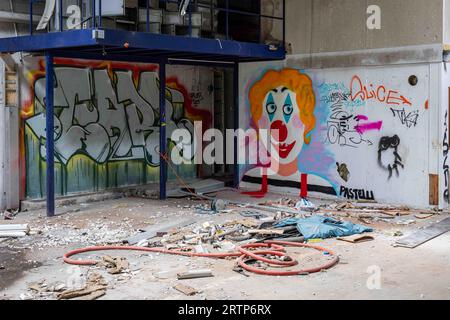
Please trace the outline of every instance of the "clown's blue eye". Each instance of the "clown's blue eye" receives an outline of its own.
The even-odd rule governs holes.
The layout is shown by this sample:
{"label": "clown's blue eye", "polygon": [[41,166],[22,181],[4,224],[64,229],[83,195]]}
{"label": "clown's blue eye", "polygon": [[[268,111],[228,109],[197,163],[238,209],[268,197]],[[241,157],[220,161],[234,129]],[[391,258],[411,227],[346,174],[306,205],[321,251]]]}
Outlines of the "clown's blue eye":
{"label": "clown's blue eye", "polygon": [[293,111],[293,109],[292,105],[284,105],[283,110],[284,114],[287,115],[291,115]]}
{"label": "clown's blue eye", "polygon": [[286,123],[288,123],[289,122],[294,109],[292,103],[292,102],[289,94],[286,99],[285,103],[283,107],[283,111]]}
{"label": "clown's blue eye", "polygon": [[271,104],[267,104],[266,109],[267,107],[267,112],[270,114],[274,114],[276,112],[277,108],[277,106],[273,103],[269,103]]}
{"label": "clown's blue eye", "polygon": [[272,93],[270,93],[268,98],[267,101],[266,105],[266,109],[269,115],[270,121],[274,121],[273,120],[275,116],[275,113],[277,109],[277,107],[274,101],[274,99]]}

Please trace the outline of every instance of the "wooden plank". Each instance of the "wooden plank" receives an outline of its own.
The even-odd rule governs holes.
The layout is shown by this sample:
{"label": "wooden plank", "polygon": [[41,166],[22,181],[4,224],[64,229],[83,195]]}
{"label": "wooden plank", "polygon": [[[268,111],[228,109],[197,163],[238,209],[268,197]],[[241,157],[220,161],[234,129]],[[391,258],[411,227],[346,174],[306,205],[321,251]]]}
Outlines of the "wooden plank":
{"label": "wooden plank", "polygon": [[178,284],[173,288],[176,290],[188,296],[193,296],[200,292],[199,291],[191,287],[182,284]]}
{"label": "wooden plank", "polygon": [[395,244],[395,246],[410,248],[415,248],[443,234],[450,231],[450,218],[446,219],[422,230],[420,230],[409,236],[399,240]]}
{"label": "wooden plank", "polygon": [[5,94],[5,98],[6,102],[5,105],[8,106],[16,106],[17,102],[17,93],[14,91],[6,91]]}
{"label": "wooden plank", "polygon": [[372,241],[374,240],[374,237],[370,235],[364,234],[358,234],[356,235],[349,236],[347,237],[338,237],[337,240],[339,240],[355,244],[363,242]]}
{"label": "wooden plank", "polygon": [[429,177],[429,204],[434,206],[439,204],[439,176],[434,174],[430,174]]}

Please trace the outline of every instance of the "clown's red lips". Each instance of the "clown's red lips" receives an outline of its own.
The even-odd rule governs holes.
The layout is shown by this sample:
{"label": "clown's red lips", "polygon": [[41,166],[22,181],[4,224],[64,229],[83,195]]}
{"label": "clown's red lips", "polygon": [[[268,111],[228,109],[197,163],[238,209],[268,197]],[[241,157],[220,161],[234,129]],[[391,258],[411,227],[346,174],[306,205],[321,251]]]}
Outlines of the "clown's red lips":
{"label": "clown's red lips", "polygon": [[295,140],[293,143],[289,145],[287,144],[280,144],[278,147],[278,153],[280,157],[280,158],[285,159],[288,157],[294,147],[296,143]]}

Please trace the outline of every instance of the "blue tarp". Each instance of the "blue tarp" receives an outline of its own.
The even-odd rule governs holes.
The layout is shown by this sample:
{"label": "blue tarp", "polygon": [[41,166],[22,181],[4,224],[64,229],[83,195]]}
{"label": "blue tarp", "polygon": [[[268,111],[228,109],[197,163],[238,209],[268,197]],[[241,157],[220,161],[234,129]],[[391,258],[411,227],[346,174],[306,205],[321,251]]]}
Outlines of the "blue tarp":
{"label": "blue tarp", "polygon": [[282,221],[275,225],[275,228],[279,228],[296,225],[298,230],[305,238],[305,240],[322,238],[320,239],[349,236],[366,232],[372,232],[373,229],[360,225],[349,222],[343,222],[322,216],[313,216],[308,218],[292,218]]}

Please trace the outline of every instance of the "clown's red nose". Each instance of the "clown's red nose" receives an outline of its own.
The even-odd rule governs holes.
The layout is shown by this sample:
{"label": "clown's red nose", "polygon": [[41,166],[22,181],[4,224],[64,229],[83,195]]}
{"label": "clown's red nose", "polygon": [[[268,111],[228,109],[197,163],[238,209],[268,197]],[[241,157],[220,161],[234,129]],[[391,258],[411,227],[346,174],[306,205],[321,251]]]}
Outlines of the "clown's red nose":
{"label": "clown's red nose", "polygon": [[273,138],[274,139],[278,142],[282,142],[286,141],[288,133],[287,127],[286,126],[282,121],[278,120],[278,121],[273,122],[271,126],[271,134]]}

